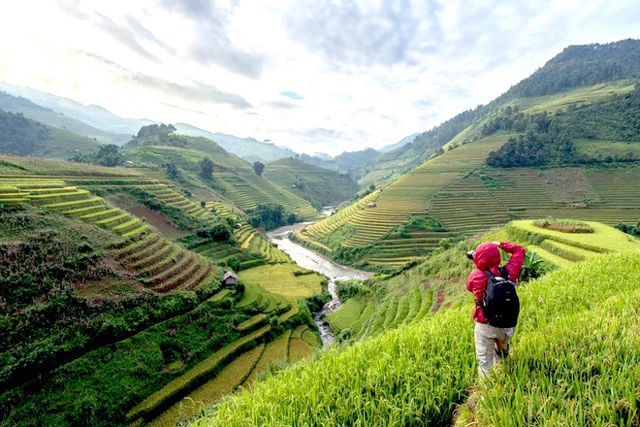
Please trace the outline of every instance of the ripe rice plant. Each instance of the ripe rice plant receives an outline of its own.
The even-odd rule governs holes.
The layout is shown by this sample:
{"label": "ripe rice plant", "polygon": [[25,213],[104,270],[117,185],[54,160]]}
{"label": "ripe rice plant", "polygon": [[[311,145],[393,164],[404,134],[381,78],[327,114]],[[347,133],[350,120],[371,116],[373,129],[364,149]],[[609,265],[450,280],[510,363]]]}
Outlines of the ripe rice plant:
{"label": "ripe rice plant", "polygon": [[640,255],[636,253],[611,255],[556,273],[528,288],[521,294],[525,309],[511,360],[482,388],[475,419],[482,425],[518,426],[523,425],[605,425],[634,426],[640,425],[640,388],[637,381],[640,376],[640,337],[638,327],[640,300],[640,291],[637,287],[637,273],[640,269]]}
{"label": "ripe rice plant", "polygon": [[452,418],[455,405],[463,399],[466,390],[475,380],[474,355],[472,345],[472,326],[468,307],[449,310],[431,321],[419,322],[346,348],[335,348],[324,353],[316,363],[298,365],[256,384],[254,391],[226,399],[211,418],[203,418],[194,423],[198,426],[220,425],[229,426],[321,425],[326,426],[361,425],[395,426],[441,424]]}
{"label": "ripe rice plant", "polygon": [[[477,422],[481,426],[552,425],[613,425],[636,426],[640,418],[637,379],[640,373],[640,337],[637,328],[640,293],[637,289],[637,273],[640,269],[640,251],[622,253],[614,253],[557,271],[520,287],[523,308],[511,358],[500,366],[475,396],[478,400],[476,418],[461,425]],[[456,406],[466,398],[466,390],[477,380],[470,313],[472,304],[466,303],[439,312],[428,318],[357,343],[347,348],[334,348],[321,355],[314,363],[298,365],[256,385],[254,392],[229,397],[207,417],[194,421],[194,426],[359,425],[393,426],[416,425],[451,425]]]}

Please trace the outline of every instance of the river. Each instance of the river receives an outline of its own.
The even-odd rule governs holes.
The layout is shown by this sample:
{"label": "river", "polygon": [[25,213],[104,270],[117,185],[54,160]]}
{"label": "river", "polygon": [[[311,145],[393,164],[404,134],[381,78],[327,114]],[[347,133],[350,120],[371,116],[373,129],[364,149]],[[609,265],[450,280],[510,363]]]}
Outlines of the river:
{"label": "river", "polygon": [[338,296],[336,282],[352,279],[365,280],[374,273],[364,271],[341,265],[326,257],[302,246],[290,240],[288,236],[291,231],[303,228],[312,224],[310,221],[306,223],[300,223],[275,229],[267,233],[268,239],[281,250],[289,255],[292,260],[303,268],[315,271],[327,277],[328,279],[328,289],[331,299],[326,303],[321,311],[315,314],[315,320],[321,335],[322,341],[325,347],[334,342],[334,337],[330,330],[325,317],[336,310],[341,306],[341,302]]}

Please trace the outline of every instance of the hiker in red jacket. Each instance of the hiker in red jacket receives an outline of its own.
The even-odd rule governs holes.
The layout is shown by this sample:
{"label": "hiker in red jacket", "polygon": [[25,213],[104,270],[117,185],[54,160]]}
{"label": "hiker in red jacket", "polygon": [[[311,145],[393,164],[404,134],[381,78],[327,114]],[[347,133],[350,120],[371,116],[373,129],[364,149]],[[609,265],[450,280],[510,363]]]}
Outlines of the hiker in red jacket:
{"label": "hiker in red jacket", "polygon": [[509,352],[510,340],[515,331],[515,327],[505,328],[494,327],[488,324],[483,309],[483,299],[488,279],[485,270],[489,270],[494,276],[501,276],[500,267],[501,258],[500,249],[511,255],[509,260],[503,268],[508,274],[509,279],[515,284],[521,271],[525,256],[525,249],[518,245],[507,242],[488,242],[480,244],[474,251],[469,252],[468,256],[473,259],[476,268],[469,274],[466,285],[468,290],[473,293],[476,303],[473,313],[473,318],[475,322],[475,329],[474,333],[476,354],[479,365],[480,376],[488,375],[491,367],[500,359],[507,357]]}

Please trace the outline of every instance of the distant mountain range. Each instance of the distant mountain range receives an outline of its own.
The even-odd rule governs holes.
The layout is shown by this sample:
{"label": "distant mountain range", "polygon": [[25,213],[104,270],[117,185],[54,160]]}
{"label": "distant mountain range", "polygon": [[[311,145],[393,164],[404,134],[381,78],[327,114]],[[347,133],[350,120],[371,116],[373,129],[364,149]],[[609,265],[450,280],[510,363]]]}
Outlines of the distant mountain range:
{"label": "distant mountain range", "polygon": [[[14,96],[20,96],[29,100],[38,105],[52,110],[94,127],[110,133],[132,135],[136,133],[140,127],[156,122],[145,119],[130,119],[120,117],[99,106],[93,105],[85,105],[67,98],[61,97],[29,88],[20,86],[15,86],[0,82],[0,90],[8,93]],[[22,113],[27,116],[27,112]],[[37,120],[37,118],[28,116]]]}
{"label": "distant mountain range", "polygon": [[[104,144],[124,145],[143,126],[158,123],[148,119],[133,119],[120,117],[97,105],[85,105],[69,99],[29,88],[0,82],[0,109],[11,113],[22,113],[25,117],[93,139]],[[345,172],[353,173],[381,153],[370,148],[355,152],[346,152],[334,158],[323,153],[317,153],[312,156],[297,153],[291,149],[268,142],[262,142],[250,137],[243,138],[218,132],[211,132],[186,123],[174,124],[179,133],[191,136],[201,136],[211,139],[229,152],[252,163],[257,161],[268,162],[290,157],[299,157],[315,165]],[[398,142],[382,148],[381,152],[386,153],[401,147],[415,139],[417,133],[404,138]]]}
{"label": "distant mountain range", "polygon": [[0,109],[12,113],[22,113],[24,116],[42,123],[64,129],[74,133],[80,135],[95,139],[104,144],[112,144],[121,145],[127,142],[131,137],[130,133],[115,133],[94,127],[72,117],[37,104],[19,95],[15,96],[5,92],[0,92]]}
{"label": "distant mountain range", "polygon": [[265,162],[269,162],[288,157],[296,156],[297,153],[288,148],[265,142],[260,142],[253,138],[242,138],[231,135],[220,133],[213,133],[185,123],[178,123],[173,125],[177,128],[178,133],[182,133],[191,136],[201,136],[212,140],[227,151],[240,157],[252,163],[258,161]]}

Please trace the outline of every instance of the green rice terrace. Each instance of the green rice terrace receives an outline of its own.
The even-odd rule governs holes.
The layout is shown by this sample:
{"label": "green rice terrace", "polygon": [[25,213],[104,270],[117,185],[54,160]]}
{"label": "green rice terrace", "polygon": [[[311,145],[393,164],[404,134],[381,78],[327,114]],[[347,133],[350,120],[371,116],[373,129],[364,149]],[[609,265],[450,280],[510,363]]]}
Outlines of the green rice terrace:
{"label": "green rice terrace", "polygon": [[586,168],[564,167],[544,170],[531,168],[497,169],[482,166],[487,154],[501,146],[508,139],[507,135],[493,136],[454,148],[428,161],[411,172],[353,204],[336,212],[333,216],[295,233],[298,241],[344,262],[355,262],[359,265],[379,265],[397,268],[432,251],[443,238],[470,236],[505,224],[511,220],[541,217],[572,218],[598,221],[611,225],[621,222],[636,222],[640,215],[640,165],[618,165]]}
{"label": "green rice terrace", "polygon": [[[126,169],[93,167],[61,162],[3,157],[0,167],[0,304],[3,310],[0,385],[0,410],[2,425],[117,425],[157,423],[169,425],[190,414],[182,407],[205,391],[208,405],[238,386],[249,387],[256,378],[273,365],[299,361],[310,356],[320,343],[306,300],[323,299],[325,278],[302,269],[246,223],[246,215],[229,201],[196,202],[171,182],[146,177],[143,172]],[[246,274],[254,267],[279,266],[278,275],[290,288],[269,288],[271,283],[260,278],[247,283],[235,280],[223,281],[223,273],[232,266]],[[297,282],[304,293],[294,292]]]}
{"label": "green rice terrace", "polygon": [[[471,265],[462,265],[455,257],[475,246],[475,238],[456,243],[450,250],[438,249],[414,268],[405,271],[401,274],[381,281],[384,286],[372,279],[363,285],[346,284],[343,291],[345,303],[339,310],[329,316],[329,322],[336,335],[348,338],[360,338],[370,336],[432,315],[444,306],[449,307],[466,294],[465,281]],[[510,222],[498,231],[484,236],[484,240],[516,241],[526,247],[541,263],[543,271],[551,271],[618,251],[632,251],[640,249],[640,242],[616,229],[601,223],[570,220],[518,220]],[[589,233],[569,233],[539,226],[540,223],[581,224],[589,229]]]}
{"label": "green rice terrace", "polygon": [[[180,146],[168,145],[151,137],[153,145],[126,146],[124,152],[129,160],[153,170],[169,163],[175,165],[187,187],[194,191],[198,188],[213,190],[244,211],[253,209],[262,204],[279,203],[287,212],[294,213],[301,220],[316,218],[318,213],[310,203],[291,191],[289,186],[279,185],[256,174],[248,162],[225,151],[213,141],[200,137],[192,137],[173,133],[166,137],[178,140]],[[212,164],[212,175],[209,180],[201,177],[199,164],[206,157]]]}
{"label": "green rice terrace", "polygon": [[[637,332],[639,293],[635,281],[640,264],[640,241],[609,226],[597,222],[540,220],[511,221],[506,227],[438,249],[415,266],[391,277],[375,276],[367,281],[342,284],[340,291],[347,303],[329,319],[337,330],[342,328],[344,339],[361,338],[323,353],[316,359],[270,375],[251,389],[226,397],[222,402],[189,424],[194,426],[359,425],[457,425],[508,426],[531,425],[637,425],[640,421],[640,391],[638,387],[640,336]],[[519,288],[522,310],[510,357],[483,383],[478,382],[473,343],[472,299],[463,285],[472,265],[463,254],[481,241],[511,240],[527,246],[529,254]],[[531,280],[532,264],[543,277]],[[464,403],[474,401],[474,409]]]}

